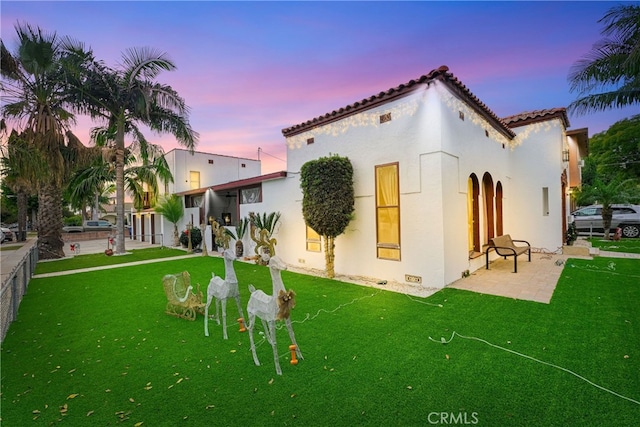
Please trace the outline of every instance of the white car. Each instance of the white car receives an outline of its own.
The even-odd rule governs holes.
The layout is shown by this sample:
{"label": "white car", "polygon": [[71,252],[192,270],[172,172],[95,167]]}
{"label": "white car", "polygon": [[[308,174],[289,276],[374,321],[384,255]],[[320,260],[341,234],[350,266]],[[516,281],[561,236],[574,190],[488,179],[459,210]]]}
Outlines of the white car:
{"label": "white car", "polygon": [[[615,228],[621,228],[623,237],[632,238],[636,238],[640,236],[640,205],[622,204],[612,204],[613,213],[610,232],[615,232]],[[602,216],[602,205],[591,205],[572,212],[573,219],[579,234],[603,233],[604,231]]]}
{"label": "white car", "polygon": [[4,227],[0,227],[1,234],[0,237],[0,243],[9,242],[13,241],[14,239],[14,235],[12,231],[8,228]]}
{"label": "white car", "polygon": [[115,226],[108,221],[104,220],[91,220],[83,222],[85,223],[81,226],[67,226],[63,227],[63,231],[70,233],[88,231],[102,231],[106,230],[108,231],[115,230]]}

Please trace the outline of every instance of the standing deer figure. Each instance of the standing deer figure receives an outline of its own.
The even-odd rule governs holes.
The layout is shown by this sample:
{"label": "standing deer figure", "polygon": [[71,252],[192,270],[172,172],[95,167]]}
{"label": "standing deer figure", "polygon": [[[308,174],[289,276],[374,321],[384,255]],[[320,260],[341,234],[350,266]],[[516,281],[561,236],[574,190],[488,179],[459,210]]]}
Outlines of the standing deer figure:
{"label": "standing deer figure", "polygon": [[[237,279],[233,264],[235,257],[233,250],[226,249],[223,254],[225,266],[225,280],[213,274],[207,289],[207,300],[205,308],[205,313],[204,328],[205,336],[209,336],[208,323],[208,317],[209,307],[214,297],[215,298],[216,314],[216,321],[220,325],[220,303],[222,306],[222,312],[223,334],[224,340],[228,339],[226,321],[226,303],[228,298],[235,298],[240,318],[244,320],[244,314],[241,306]],[[241,324],[241,332],[243,331],[242,322]]]}
{"label": "standing deer figure", "polygon": [[253,358],[256,365],[260,365],[256,352],[253,334],[256,316],[261,319],[266,338],[273,348],[274,361],[277,374],[282,375],[277,351],[276,340],[276,329],[275,324],[276,320],[284,320],[292,343],[295,347],[295,353],[299,359],[303,359],[302,355],[297,345],[290,317],[290,311],[295,305],[295,293],[292,291],[286,291],[281,276],[281,271],[286,270],[286,266],[279,257],[273,257],[268,261],[272,282],[272,295],[268,295],[261,290],[256,290],[252,285],[248,286],[251,293],[247,309],[249,318],[247,323],[248,327]]}

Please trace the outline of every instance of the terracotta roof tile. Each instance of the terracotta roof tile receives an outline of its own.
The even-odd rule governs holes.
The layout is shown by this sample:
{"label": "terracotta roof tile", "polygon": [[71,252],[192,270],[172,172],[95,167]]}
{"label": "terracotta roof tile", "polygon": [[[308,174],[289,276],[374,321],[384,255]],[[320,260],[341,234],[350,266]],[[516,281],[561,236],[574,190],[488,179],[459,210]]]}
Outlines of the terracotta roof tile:
{"label": "terracotta roof tile", "polygon": [[548,120],[557,117],[563,121],[565,128],[569,128],[569,120],[566,112],[566,108],[554,108],[552,109],[547,109],[525,112],[515,115],[507,117],[502,119],[510,128],[514,128],[536,122]]}
{"label": "terracotta roof tile", "polygon": [[371,96],[362,100],[299,124],[283,129],[282,133],[286,137],[292,136],[329,123],[371,108],[408,94],[425,84],[435,80],[440,80],[445,84],[455,93],[463,99],[467,100],[476,111],[491,123],[508,138],[515,138],[515,133],[465,86],[450,72],[448,67],[443,65],[416,79]]}

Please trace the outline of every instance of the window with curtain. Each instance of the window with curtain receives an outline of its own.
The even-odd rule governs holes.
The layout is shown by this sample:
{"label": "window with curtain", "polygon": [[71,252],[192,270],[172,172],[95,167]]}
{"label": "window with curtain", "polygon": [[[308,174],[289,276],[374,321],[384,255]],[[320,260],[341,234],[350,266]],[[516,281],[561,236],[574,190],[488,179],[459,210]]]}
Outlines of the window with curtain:
{"label": "window with curtain", "polygon": [[376,206],[377,257],[383,259],[400,260],[400,240],[399,169],[398,163],[375,166]]}
{"label": "window with curtain", "polygon": [[196,189],[200,188],[200,172],[198,171],[190,171],[190,189]]}
{"label": "window with curtain", "polygon": [[261,186],[255,186],[257,187],[244,188],[240,190],[241,195],[240,198],[240,204],[249,204],[262,202]]}
{"label": "window with curtain", "polygon": [[306,247],[307,251],[320,252],[321,250],[321,238],[319,234],[309,226],[306,226]]}

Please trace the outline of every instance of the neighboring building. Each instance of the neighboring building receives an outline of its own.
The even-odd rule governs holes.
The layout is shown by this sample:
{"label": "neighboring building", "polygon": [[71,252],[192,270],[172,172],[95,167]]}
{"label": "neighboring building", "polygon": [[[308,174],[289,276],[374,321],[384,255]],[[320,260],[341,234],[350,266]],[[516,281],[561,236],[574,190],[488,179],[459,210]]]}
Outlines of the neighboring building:
{"label": "neighboring building", "polygon": [[[569,173],[568,192],[571,193],[582,185],[582,169],[584,166],[584,160],[589,154],[588,128],[575,129],[567,132],[568,151],[563,152],[563,160],[568,161],[569,165]],[[577,207],[574,202],[574,198],[570,198],[570,206],[569,211],[573,212]]]}
{"label": "neighboring building", "polygon": [[569,188],[578,182],[579,169],[569,167],[572,150],[581,155],[586,153],[586,130],[567,132],[569,124],[565,108],[543,110],[500,119],[444,66],[419,78],[319,117],[283,130],[288,150],[287,178],[263,183],[260,205],[240,206],[240,215],[250,212],[282,212],[277,248],[278,255],[292,266],[325,270],[325,260],[315,233],[307,229],[302,216],[299,172],[304,162],[333,154],[349,157],[354,167],[355,215],[345,233],[336,239],[335,272],[341,274],[440,288],[458,279],[467,271],[473,271],[484,266],[483,251],[490,237],[510,233],[514,239],[528,240],[534,248],[543,251],[558,251],[563,245],[568,213]]}
{"label": "neighboring building", "polygon": [[[184,197],[185,209],[185,215],[179,225],[179,230],[185,230],[189,223],[199,227],[202,223],[208,223],[210,217],[217,218],[220,222],[224,218],[237,218],[239,190],[233,188],[218,190],[212,190],[211,186],[217,186],[231,182],[245,180],[258,176],[261,169],[260,160],[256,160],[199,152],[190,153],[187,149],[175,149],[164,154],[174,179],[174,183],[167,183],[161,191],[162,194],[177,194]],[[155,243],[171,244],[173,233],[173,225],[155,213],[151,207],[147,205],[142,211],[136,211],[132,208],[132,233],[135,239]]]}

